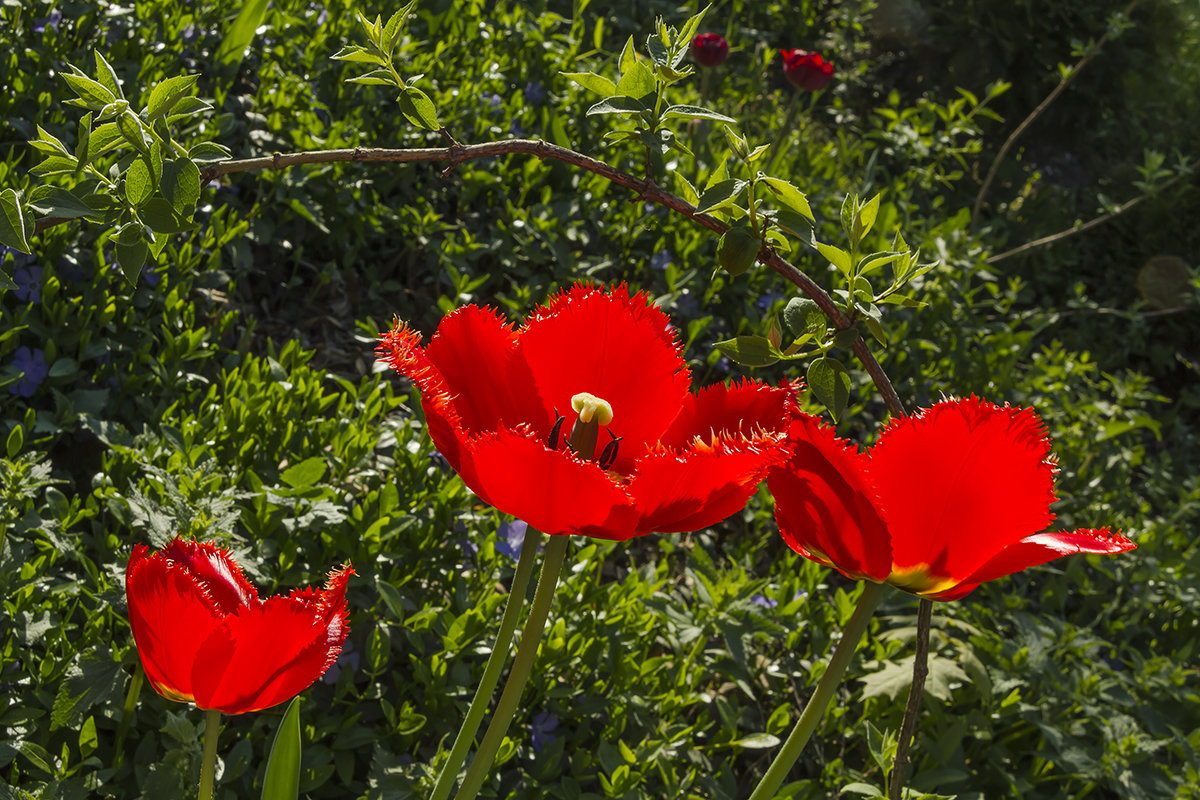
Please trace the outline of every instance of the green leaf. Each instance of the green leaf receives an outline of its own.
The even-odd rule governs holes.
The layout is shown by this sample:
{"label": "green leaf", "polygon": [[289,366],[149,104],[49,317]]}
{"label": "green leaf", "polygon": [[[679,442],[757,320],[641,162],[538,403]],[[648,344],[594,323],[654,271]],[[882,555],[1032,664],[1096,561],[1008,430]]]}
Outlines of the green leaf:
{"label": "green leaf", "polygon": [[669,67],[670,56],[661,36],[654,34],[647,36],[646,49],[651,60],[656,66],[663,67]]}
{"label": "green leaf", "polygon": [[888,252],[886,253],[876,253],[869,256],[860,261],[858,270],[858,274],[864,276],[876,271],[889,264],[908,254],[904,252]]}
{"label": "green leaf", "polygon": [[277,729],[268,759],[261,796],[262,800],[296,800],[299,795],[301,752],[302,745],[299,718],[299,697],[294,697],[288,705]]}
{"label": "green leaf", "polygon": [[232,155],[231,151],[226,147],[216,142],[199,142],[191,148],[189,152],[189,157],[193,162],[210,163],[230,159]]}
{"label": "green leaf", "polygon": [[92,113],[88,111],[80,120],[78,128],[77,142],[75,147],[74,156],[78,162],[86,164],[92,121]]}
{"label": "green leaf", "polygon": [[147,152],[148,148],[146,140],[146,135],[139,117],[127,109],[118,116],[116,122],[121,134],[125,140],[141,153]]}
{"label": "green leaf", "polygon": [[347,78],[345,82],[363,85],[380,85],[397,86],[394,76],[387,69],[377,69],[365,74]]}
{"label": "green leaf", "polygon": [[136,207],[141,205],[153,195],[156,189],[150,168],[144,157],[137,157],[125,173],[125,194],[130,204]]}
{"label": "green leaf", "polygon": [[749,749],[767,749],[776,747],[780,743],[780,739],[773,735],[766,733],[756,733],[730,742],[731,746]]}
{"label": "green leaf", "polygon": [[638,62],[638,58],[635,49],[633,37],[630,36],[623,48],[618,63],[618,68],[622,76]]}
{"label": "green leaf", "polygon": [[177,102],[190,92],[198,79],[200,75],[185,75],[171,77],[159,83],[151,90],[148,101],[146,121],[151,124],[156,120],[165,116]]}
{"label": "green leaf", "polygon": [[337,53],[330,57],[333,60],[338,60],[356,63],[366,63],[381,66],[385,66],[387,62],[382,56],[357,45],[350,45],[345,47]]}
{"label": "green leaf", "polygon": [[29,170],[30,174],[41,177],[59,174],[76,172],[78,163],[74,156],[49,156]]}
{"label": "green leaf", "polygon": [[160,188],[163,195],[179,215],[186,217],[190,216],[200,196],[200,171],[190,159],[181,158],[164,163]]}
{"label": "green leaf", "polygon": [[680,54],[676,59],[672,66],[677,66],[689,49],[688,47],[695,36],[704,17],[712,6],[711,3],[703,9],[688,19],[681,28],[676,41],[684,45],[680,50]]}
{"label": "green leaf", "polygon": [[28,206],[47,217],[72,218],[87,217],[100,218],[97,212],[68,190],[61,187],[43,184],[35,188],[29,195]]}
{"label": "green leaf", "polygon": [[731,204],[747,185],[747,181],[736,179],[725,179],[705,190],[701,196],[697,208],[697,212],[705,212]]}
{"label": "green leaf", "polygon": [[23,426],[18,422],[11,430],[6,442],[6,451],[9,459],[15,459],[20,452],[23,446],[24,436]]}
{"label": "green leaf", "polygon": [[89,77],[73,66],[74,73],[59,73],[79,98],[78,104],[93,110],[98,110],[118,98],[101,83]]}
{"label": "green leaf", "polygon": [[624,71],[616,86],[617,94],[641,99],[656,94],[656,84],[653,70],[643,61],[638,61],[629,70]]}
{"label": "green leaf", "polygon": [[667,108],[663,114],[663,118],[678,118],[707,119],[735,125],[735,119],[699,106],[685,105],[674,105]]}
{"label": "green leaf", "polygon": [[849,275],[852,268],[850,256],[848,253],[835,246],[822,243],[814,238],[812,242],[819,252],[844,274]]}
{"label": "green leaf", "polygon": [[880,204],[881,194],[876,194],[857,214],[854,227],[855,231],[855,238],[860,239],[868,234],[873,227],[877,218]]}
{"label": "green leaf", "polygon": [[117,76],[114,69],[101,53],[97,50],[94,54],[96,69],[96,75],[98,82],[102,84],[115,98],[124,100],[124,96]]}
{"label": "green leaf", "polygon": [[148,251],[148,244],[144,241],[139,241],[131,245],[117,243],[114,250],[119,265],[126,279],[131,285],[136,286],[142,269],[147,259]]}
{"label": "green leaf", "polygon": [[104,153],[112,149],[124,141],[124,138],[116,123],[109,122],[99,126],[92,131],[88,143],[87,162],[91,163]]}
{"label": "green leaf", "polygon": [[757,367],[768,366],[777,362],[783,356],[765,337],[757,336],[739,336],[735,338],[715,343],[715,347],[739,364],[748,367]]}
{"label": "green leaf", "polygon": [[268,0],[249,0],[242,5],[240,12],[230,25],[213,59],[217,64],[240,64],[246,50],[254,39],[258,27],[262,24],[268,9]]}
{"label": "green leaf", "polygon": [[788,329],[795,338],[805,334],[823,334],[827,329],[828,320],[816,302],[808,298],[797,298],[789,299],[783,313],[784,321]]}
{"label": "green leaf", "polygon": [[27,239],[32,233],[31,221],[26,217],[20,197],[14,189],[10,188],[0,191],[0,243],[27,254],[33,253]]}
{"label": "green leaf", "polygon": [[835,422],[840,418],[848,402],[850,384],[849,375],[844,365],[836,359],[829,357],[816,358],[810,363],[806,373],[806,380],[814,399],[826,406]]}
{"label": "green leaf", "polygon": [[391,54],[404,29],[404,24],[416,5],[418,0],[413,0],[395,12],[389,19],[382,31],[380,39],[381,50],[385,53]]}
{"label": "green leaf", "polygon": [[72,152],[67,148],[63,142],[46,131],[40,125],[36,127],[38,137],[28,143],[40,152],[50,155],[59,155],[69,157],[73,156]]}
{"label": "green leaf", "polygon": [[291,466],[280,475],[281,480],[294,489],[302,489],[310,487],[323,477],[327,468],[325,461],[320,457],[314,456]]}
{"label": "green leaf", "polygon": [[166,234],[176,233],[192,229],[193,224],[178,215],[170,203],[160,195],[155,195],[139,208],[137,212],[139,219],[154,232]]}
{"label": "green leaf", "polygon": [[603,97],[609,97],[616,94],[616,84],[606,77],[593,73],[559,73],[564,77],[569,78],[584,88]]}
{"label": "green leaf", "polygon": [[616,95],[602,100],[590,107],[586,113],[587,116],[602,114],[639,114],[650,110],[650,107],[640,100],[632,97],[621,95]]}
{"label": "green leaf", "polygon": [[407,87],[398,99],[401,111],[410,123],[426,129],[435,131],[440,128],[436,113],[436,109],[430,98],[421,91],[413,87]]}
{"label": "green leaf", "polygon": [[780,204],[786,208],[804,217],[811,223],[814,219],[810,206],[804,194],[800,192],[797,188],[788,182],[779,178],[763,177],[760,181],[774,194]]}

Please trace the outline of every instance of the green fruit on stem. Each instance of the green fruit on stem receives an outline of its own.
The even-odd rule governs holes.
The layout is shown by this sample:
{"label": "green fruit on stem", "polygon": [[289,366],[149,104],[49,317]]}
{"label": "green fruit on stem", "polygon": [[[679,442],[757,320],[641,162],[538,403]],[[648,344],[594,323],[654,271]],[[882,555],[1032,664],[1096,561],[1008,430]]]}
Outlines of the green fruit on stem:
{"label": "green fruit on stem", "polygon": [[736,276],[745,273],[756,263],[758,253],[762,242],[750,229],[742,227],[732,227],[721,236],[717,252],[719,265],[732,275]]}

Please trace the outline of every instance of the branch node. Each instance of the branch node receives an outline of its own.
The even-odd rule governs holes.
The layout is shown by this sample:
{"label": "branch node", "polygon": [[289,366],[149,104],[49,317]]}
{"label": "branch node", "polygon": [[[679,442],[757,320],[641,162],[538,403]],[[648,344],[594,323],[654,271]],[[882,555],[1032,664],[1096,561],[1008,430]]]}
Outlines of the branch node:
{"label": "branch node", "polygon": [[272,162],[273,168],[277,170],[281,168],[280,161],[282,157],[282,153],[278,151],[273,153]]}

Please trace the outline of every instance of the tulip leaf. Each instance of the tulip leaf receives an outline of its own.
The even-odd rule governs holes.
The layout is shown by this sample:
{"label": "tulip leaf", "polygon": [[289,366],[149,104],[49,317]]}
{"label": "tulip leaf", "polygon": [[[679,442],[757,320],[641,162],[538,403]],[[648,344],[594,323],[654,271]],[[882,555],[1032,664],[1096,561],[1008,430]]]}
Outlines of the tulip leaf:
{"label": "tulip leaf", "polygon": [[280,478],[293,489],[303,489],[313,485],[324,476],[326,469],[325,461],[321,457],[314,456],[289,467],[281,474]]}
{"label": "tulip leaf", "polygon": [[268,0],[251,0],[242,6],[240,12],[226,30],[225,35],[212,59],[219,64],[240,64],[247,49],[253,40],[268,11]]}
{"label": "tulip leaf", "polygon": [[299,795],[301,749],[301,737],[299,721],[299,696],[291,700],[277,729],[268,760],[261,796],[262,800],[296,800]]}

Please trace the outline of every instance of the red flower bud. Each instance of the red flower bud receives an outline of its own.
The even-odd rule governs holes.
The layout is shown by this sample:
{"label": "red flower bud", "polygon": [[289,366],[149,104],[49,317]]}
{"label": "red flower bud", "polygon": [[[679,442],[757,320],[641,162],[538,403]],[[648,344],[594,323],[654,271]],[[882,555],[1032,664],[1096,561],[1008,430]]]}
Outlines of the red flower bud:
{"label": "red flower bud", "polygon": [[816,91],[825,87],[832,79],[834,68],[831,62],[825,61],[819,53],[796,49],[779,51],[784,60],[784,74],[786,79],[793,84],[808,91]]}
{"label": "red flower bud", "polygon": [[720,65],[727,60],[729,51],[728,43],[724,37],[715,33],[703,33],[697,35],[691,42],[691,55],[696,62],[704,66],[709,67]]}

